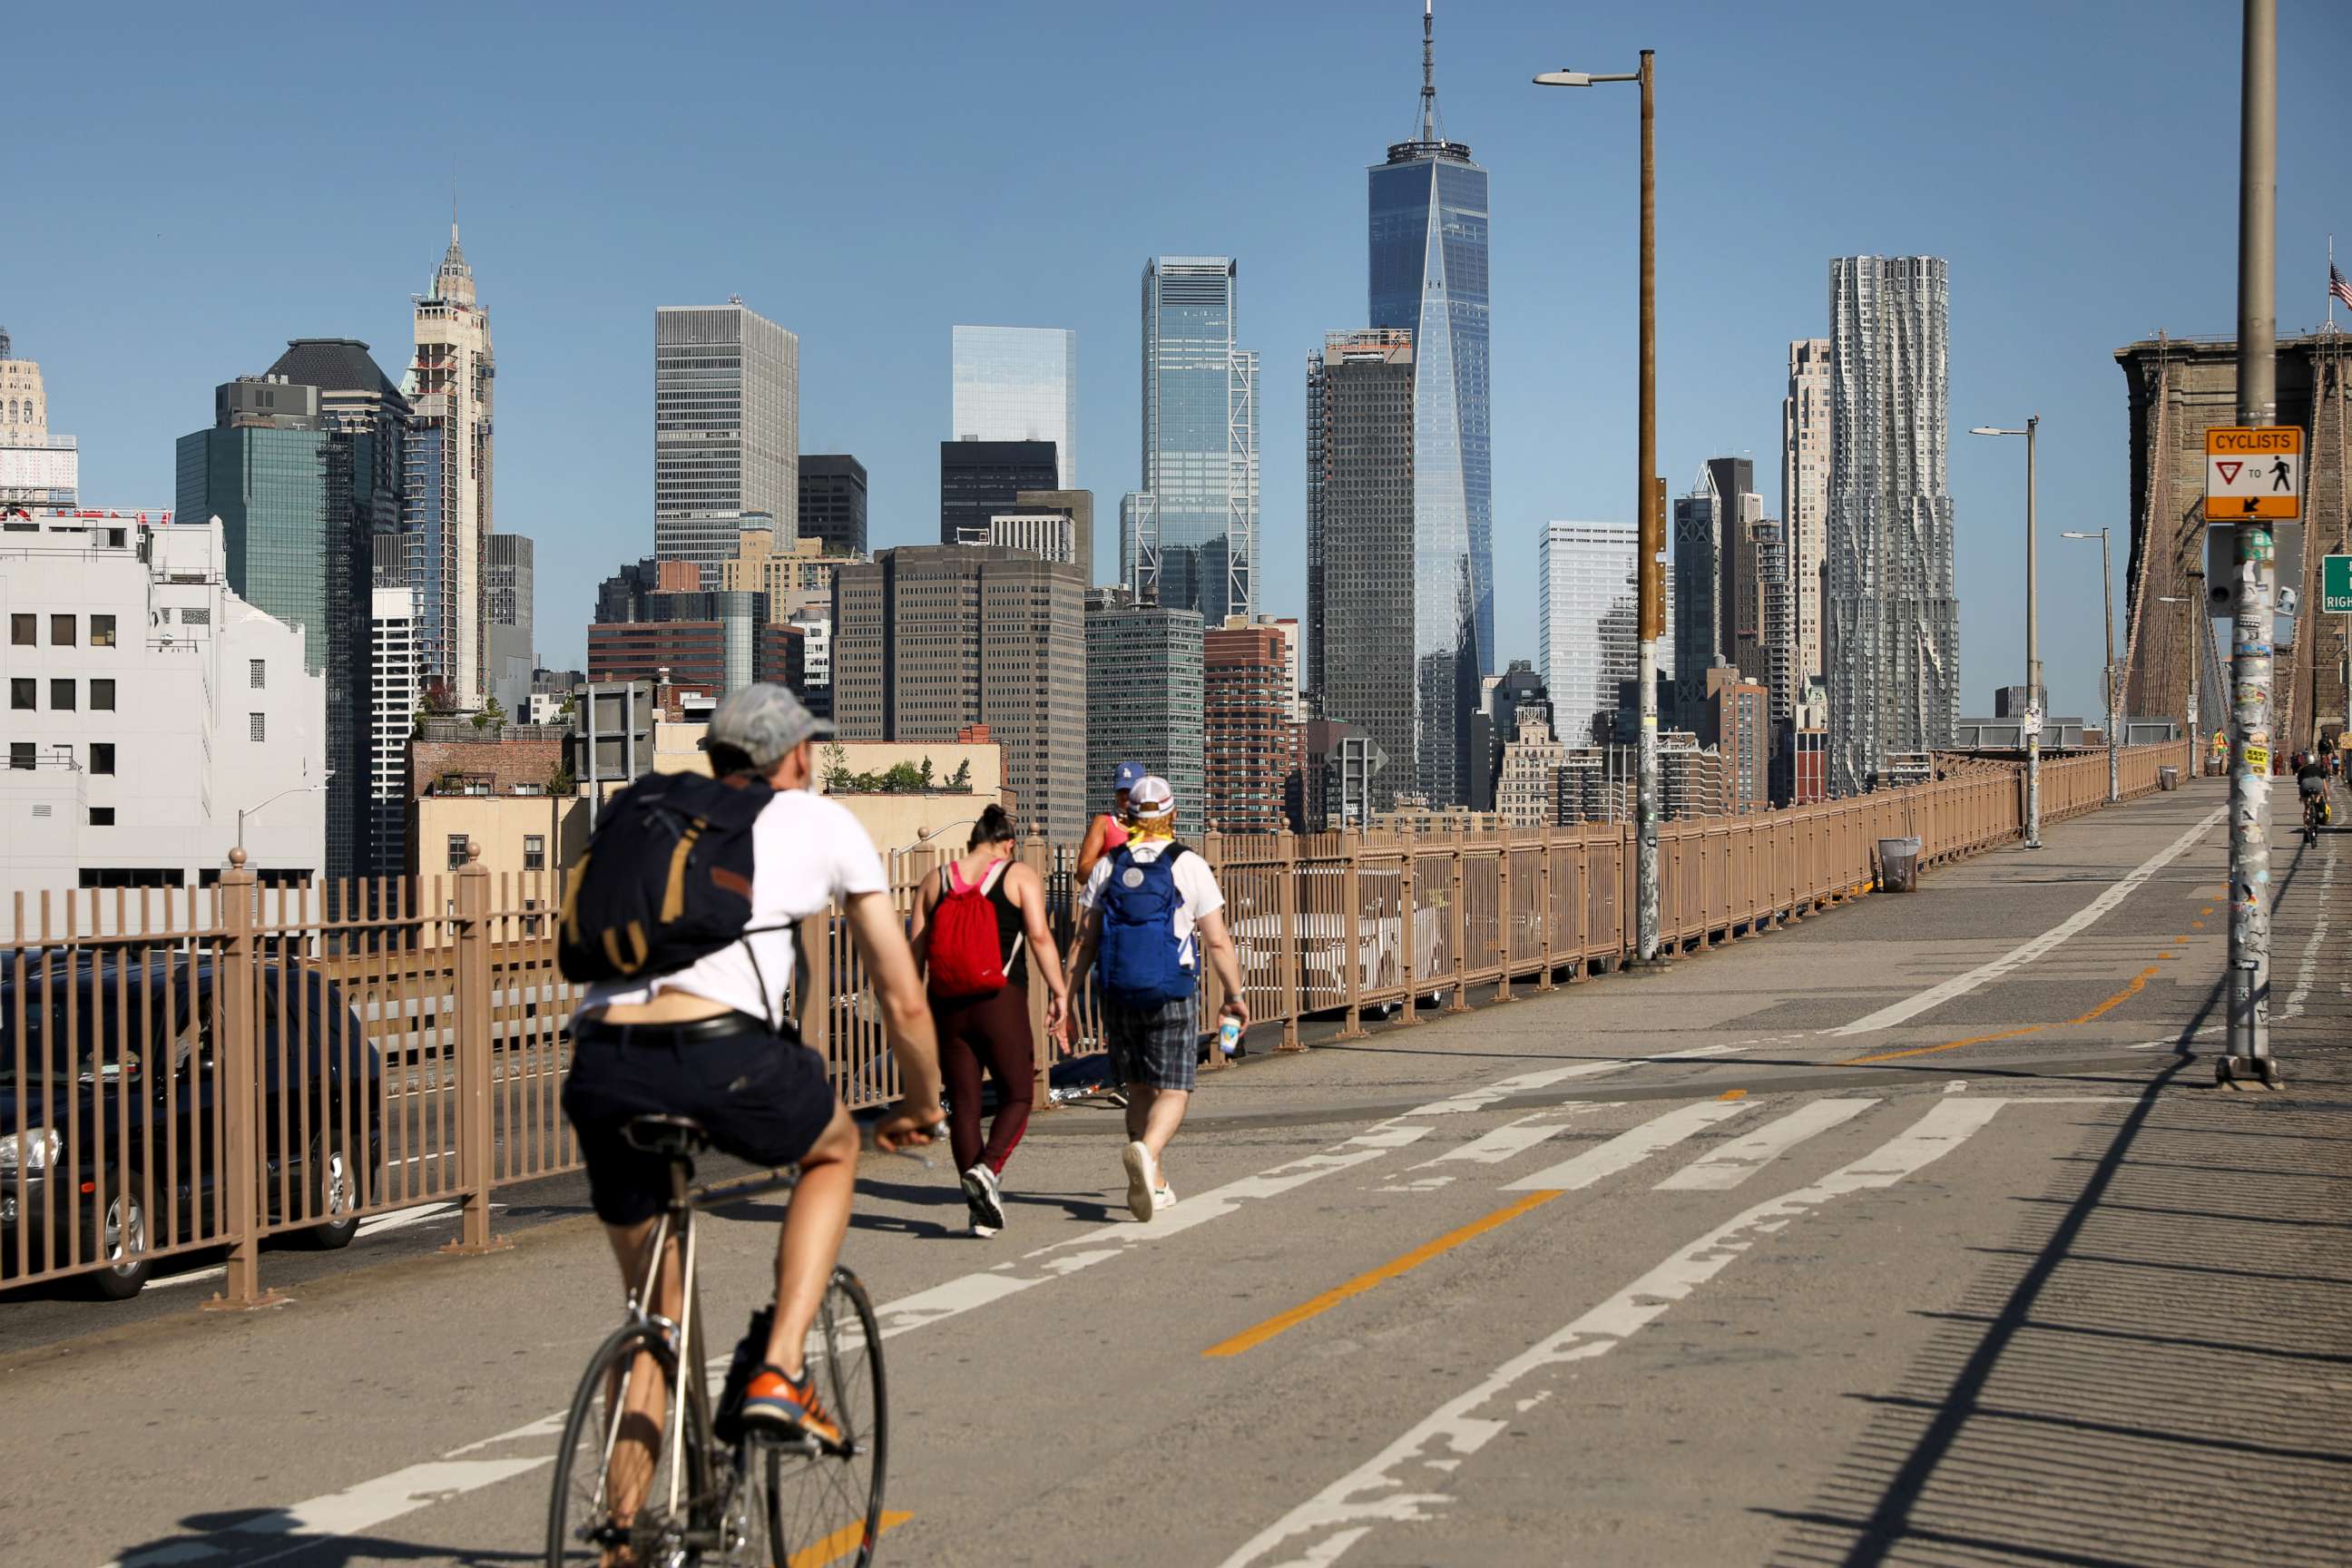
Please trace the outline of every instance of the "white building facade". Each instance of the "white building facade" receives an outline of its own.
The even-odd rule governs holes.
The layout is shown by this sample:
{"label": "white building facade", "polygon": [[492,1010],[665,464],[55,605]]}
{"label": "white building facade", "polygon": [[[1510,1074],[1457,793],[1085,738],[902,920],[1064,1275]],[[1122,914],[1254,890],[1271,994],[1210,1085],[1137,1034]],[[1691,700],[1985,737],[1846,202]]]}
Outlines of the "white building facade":
{"label": "white building facade", "polygon": [[[1633,522],[1555,521],[1549,522],[1539,550],[1538,667],[1552,702],[1555,734],[1567,748],[1611,744],[1624,683],[1634,679],[1638,661],[1636,580],[1639,527]],[[1657,652],[1661,675],[1672,679],[1675,667],[1673,637],[1661,636]],[[1666,626],[1673,626],[1672,574],[1665,573]]]}
{"label": "white building facade", "polygon": [[429,677],[446,681],[458,706],[477,709],[488,695],[490,680],[486,582],[488,537],[493,530],[493,419],[495,365],[489,324],[453,223],[450,244],[434,277],[432,291],[415,304],[415,360],[403,385],[415,418],[405,447],[409,581],[420,595],[420,654]]}
{"label": "white building facade", "polygon": [[1788,350],[1788,388],[1782,405],[1781,514],[1786,529],[1794,599],[1796,677],[1817,679],[1823,672],[1822,602],[1832,423],[1829,338],[1791,341]]}
{"label": "white building facade", "polygon": [[38,921],[38,897],[84,888],[206,886],[226,867],[243,814],[247,864],[270,880],[317,878],[325,861],[325,679],[304,671],[304,634],[248,605],[227,588],[224,536],[218,524],[150,527],[119,517],[16,517],[9,518],[0,559],[0,607],[9,632],[0,653],[7,690],[7,770],[0,774],[0,926],[15,919],[8,896],[24,893],[26,922]]}
{"label": "white building facade", "polygon": [[46,392],[39,363],[15,357],[9,334],[0,326],[0,507],[77,506],[79,494],[78,449],[74,437],[49,434]]}
{"label": "white building facade", "polygon": [[420,704],[422,683],[417,649],[415,594],[411,587],[373,589],[371,609],[369,809],[374,860],[367,874],[397,877],[406,869],[407,747]]}
{"label": "white building facade", "polygon": [[798,511],[798,337],[733,299],[721,307],[657,307],[656,326],[655,555],[662,561],[693,561],[700,568],[703,591],[718,590],[721,565],[735,555],[739,533],[755,519],[771,531],[780,550],[796,538]]}

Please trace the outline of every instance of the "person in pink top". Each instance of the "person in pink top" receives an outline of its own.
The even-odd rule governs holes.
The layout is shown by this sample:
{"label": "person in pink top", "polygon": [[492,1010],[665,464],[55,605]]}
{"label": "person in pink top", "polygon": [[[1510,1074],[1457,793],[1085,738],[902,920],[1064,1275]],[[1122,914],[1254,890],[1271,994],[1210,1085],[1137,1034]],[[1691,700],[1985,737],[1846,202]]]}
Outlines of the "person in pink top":
{"label": "person in pink top", "polygon": [[1114,771],[1114,811],[1098,816],[1092,821],[1078,851],[1076,865],[1076,883],[1083,888],[1097,861],[1124,847],[1130,837],[1129,823],[1131,813],[1130,791],[1146,774],[1141,764],[1132,762],[1120,762]]}

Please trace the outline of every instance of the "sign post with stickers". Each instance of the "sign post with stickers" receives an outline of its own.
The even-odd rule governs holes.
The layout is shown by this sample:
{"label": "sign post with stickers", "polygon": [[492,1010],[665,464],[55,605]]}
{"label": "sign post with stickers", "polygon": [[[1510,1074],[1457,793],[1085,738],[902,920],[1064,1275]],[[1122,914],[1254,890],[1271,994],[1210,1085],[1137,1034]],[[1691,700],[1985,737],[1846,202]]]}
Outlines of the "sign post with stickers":
{"label": "sign post with stickers", "polygon": [[2217,611],[2225,600],[2232,623],[2232,658],[2231,881],[2230,1052],[2216,1065],[2219,1081],[2231,1083],[2240,1060],[2264,1083],[2276,1087],[2275,1064],[2270,1059],[2263,997],[2267,983],[2269,880],[2265,795],[2272,762],[2271,699],[2278,627],[2274,617],[2278,531],[2299,528],[2304,510],[2304,431],[2296,426],[2243,425],[2207,429],[2205,515],[2216,546],[2229,534],[2227,594],[2208,579]]}

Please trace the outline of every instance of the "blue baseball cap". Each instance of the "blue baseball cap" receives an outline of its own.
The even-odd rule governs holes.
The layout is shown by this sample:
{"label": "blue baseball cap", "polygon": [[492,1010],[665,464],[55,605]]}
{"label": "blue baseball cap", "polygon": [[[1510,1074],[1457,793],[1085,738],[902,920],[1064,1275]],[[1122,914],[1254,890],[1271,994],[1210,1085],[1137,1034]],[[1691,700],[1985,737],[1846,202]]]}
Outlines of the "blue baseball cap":
{"label": "blue baseball cap", "polygon": [[1131,791],[1146,775],[1146,771],[1141,764],[1129,761],[1118,763],[1114,773],[1114,791]]}

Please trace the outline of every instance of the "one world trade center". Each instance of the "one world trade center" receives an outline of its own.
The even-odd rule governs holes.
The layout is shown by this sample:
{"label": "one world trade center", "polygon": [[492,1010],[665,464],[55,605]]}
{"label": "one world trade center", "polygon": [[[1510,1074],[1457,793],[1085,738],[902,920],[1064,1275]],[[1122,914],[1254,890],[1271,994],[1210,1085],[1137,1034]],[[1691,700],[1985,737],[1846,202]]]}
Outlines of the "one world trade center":
{"label": "one world trade center", "polygon": [[[1496,668],[1493,612],[1487,175],[1465,143],[1440,139],[1436,122],[1431,16],[1425,0],[1423,68],[1419,138],[1390,145],[1385,162],[1369,169],[1369,308],[1371,326],[1412,330],[1414,359],[1414,508],[1416,622],[1425,629],[1447,618],[1467,646],[1454,651],[1470,677],[1469,701],[1475,706],[1477,677]],[[1415,650],[1426,661],[1442,650],[1424,646]]]}

